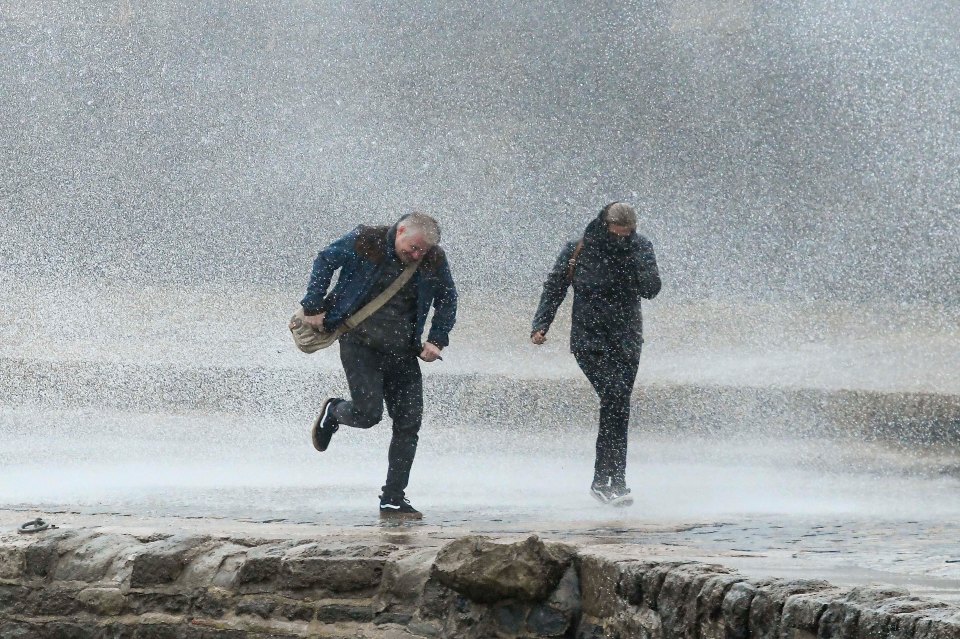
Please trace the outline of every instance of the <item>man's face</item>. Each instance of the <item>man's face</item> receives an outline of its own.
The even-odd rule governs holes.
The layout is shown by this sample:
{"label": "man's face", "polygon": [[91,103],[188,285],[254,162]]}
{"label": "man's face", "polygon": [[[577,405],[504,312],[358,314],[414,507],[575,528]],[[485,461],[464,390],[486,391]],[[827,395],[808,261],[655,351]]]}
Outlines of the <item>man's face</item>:
{"label": "man's face", "polygon": [[409,264],[421,260],[432,246],[417,230],[400,225],[397,230],[395,242],[395,251],[400,260],[403,264]]}
{"label": "man's face", "polygon": [[608,223],[608,232],[617,238],[627,238],[632,234],[633,230],[630,226],[623,226],[611,223]]}

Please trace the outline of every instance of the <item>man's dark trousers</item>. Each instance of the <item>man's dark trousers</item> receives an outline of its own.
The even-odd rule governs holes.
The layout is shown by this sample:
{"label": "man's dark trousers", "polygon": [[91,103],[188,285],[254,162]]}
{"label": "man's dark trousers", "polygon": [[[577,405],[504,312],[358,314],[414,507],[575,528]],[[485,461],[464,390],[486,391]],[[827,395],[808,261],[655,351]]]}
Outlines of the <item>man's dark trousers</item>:
{"label": "man's dark trousers", "polygon": [[393,432],[388,455],[388,470],[386,482],[382,489],[384,497],[392,496],[403,497],[408,483],[411,468],[416,452],[423,411],[423,395],[422,376],[418,359],[412,348],[405,353],[387,353],[344,338],[340,342],[340,353],[352,400],[338,404],[334,415],[340,424],[361,428],[370,428],[381,421],[384,403],[393,422]]}
{"label": "man's dark trousers", "polygon": [[639,365],[639,355],[619,349],[574,352],[575,359],[599,396],[600,402],[599,430],[596,445],[596,457],[594,482],[605,485],[609,479],[612,486],[624,486],[631,396]]}

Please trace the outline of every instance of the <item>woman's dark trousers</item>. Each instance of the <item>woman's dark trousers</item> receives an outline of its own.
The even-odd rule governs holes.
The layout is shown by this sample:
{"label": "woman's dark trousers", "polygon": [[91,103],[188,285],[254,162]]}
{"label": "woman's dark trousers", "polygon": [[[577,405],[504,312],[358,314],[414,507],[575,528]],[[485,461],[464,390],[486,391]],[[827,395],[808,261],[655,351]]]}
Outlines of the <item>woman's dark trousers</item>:
{"label": "woman's dark trousers", "polygon": [[382,488],[384,496],[403,497],[416,452],[423,411],[423,395],[422,378],[418,357],[411,352],[391,354],[345,340],[340,341],[340,353],[352,400],[341,403],[336,407],[335,416],[340,424],[361,428],[370,428],[381,421],[384,403],[393,422],[393,431],[388,456],[388,469],[386,483]]}
{"label": "woman's dark trousers", "polygon": [[578,352],[574,353],[577,362],[599,396],[600,402],[599,430],[596,445],[596,456],[594,484],[624,486],[631,396],[638,369],[639,355],[619,350]]}

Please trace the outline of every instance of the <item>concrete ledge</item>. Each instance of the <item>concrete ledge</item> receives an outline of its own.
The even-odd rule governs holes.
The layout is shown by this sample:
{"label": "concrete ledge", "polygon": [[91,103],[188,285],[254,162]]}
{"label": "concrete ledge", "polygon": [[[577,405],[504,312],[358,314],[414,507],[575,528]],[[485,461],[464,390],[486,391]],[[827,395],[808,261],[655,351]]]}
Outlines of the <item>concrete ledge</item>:
{"label": "concrete ledge", "polygon": [[34,536],[0,535],[0,638],[27,637],[354,637],[573,637],[595,639],[611,637],[828,639],[841,638],[955,639],[960,636],[960,606],[912,596],[907,590],[892,588],[840,588],[818,580],[749,579],[726,566],[689,561],[642,560],[642,548],[591,549],[543,541],[532,535],[524,540],[457,539],[442,547],[407,547],[394,543],[348,544],[335,541],[242,539],[207,535],[133,535],[93,528],[51,530]]}

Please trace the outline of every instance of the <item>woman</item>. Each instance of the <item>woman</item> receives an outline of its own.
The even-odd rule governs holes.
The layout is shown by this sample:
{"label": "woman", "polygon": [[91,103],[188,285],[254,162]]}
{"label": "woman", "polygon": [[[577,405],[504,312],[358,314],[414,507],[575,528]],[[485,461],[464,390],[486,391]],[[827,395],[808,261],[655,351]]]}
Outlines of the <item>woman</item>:
{"label": "woman", "polygon": [[569,287],[574,289],[570,346],[578,364],[598,394],[600,401],[599,429],[596,445],[595,474],[590,493],[601,503],[625,507],[634,503],[625,479],[630,401],[643,341],[640,298],[652,299],[660,291],[661,282],[651,241],[636,233],[637,217],[634,208],[623,201],[607,204],[587,227],[581,240],[569,242],[565,245],[547,278],[532,326],[531,341],[538,345],[542,344]]}

